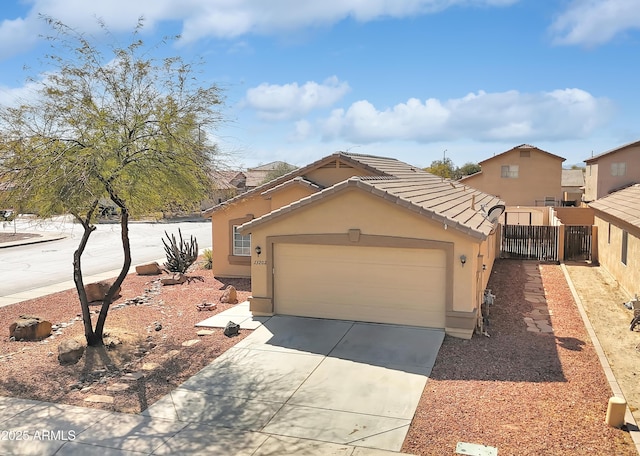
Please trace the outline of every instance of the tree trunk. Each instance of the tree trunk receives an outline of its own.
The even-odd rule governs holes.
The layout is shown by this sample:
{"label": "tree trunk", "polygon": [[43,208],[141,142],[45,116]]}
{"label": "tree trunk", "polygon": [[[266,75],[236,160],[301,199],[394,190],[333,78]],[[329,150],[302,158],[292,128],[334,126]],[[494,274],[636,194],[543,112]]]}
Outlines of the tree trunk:
{"label": "tree trunk", "polygon": [[86,341],[88,345],[100,345],[102,342],[101,336],[99,343],[96,343],[96,336],[94,332],[90,314],[89,305],[83,281],[81,265],[81,257],[86,247],[89,238],[91,234],[97,227],[90,225],[90,213],[85,220],[76,215],[73,216],[83,225],[83,234],[79,245],[77,249],[74,253],[73,270],[74,281],[80,301]]}
{"label": "tree trunk", "polygon": [[99,337],[101,345],[105,322],[109,311],[110,305],[114,298],[116,292],[120,287],[127,275],[131,265],[131,256],[129,236],[128,225],[129,216],[128,211],[125,207],[120,206],[121,212],[120,220],[121,232],[121,238],[124,256],[124,262],[121,270],[117,278],[108,291],[103,301],[99,316],[96,325],[95,332],[95,336]]}

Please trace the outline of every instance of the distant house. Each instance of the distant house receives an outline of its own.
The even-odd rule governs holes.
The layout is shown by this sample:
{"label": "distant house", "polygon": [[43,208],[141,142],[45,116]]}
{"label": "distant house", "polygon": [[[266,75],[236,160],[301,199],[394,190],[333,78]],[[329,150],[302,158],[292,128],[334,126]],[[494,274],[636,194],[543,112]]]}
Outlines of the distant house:
{"label": "distant house", "polygon": [[507,206],[553,206],[560,205],[563,198],[562,183],[562,163],[565,159],[528,144],[523,144],[480,162],[481,171],[477,173],[464,177],[460,181],[484,192],[498,196],[506,202]]}
{"label": "distant house", "polygon": [[288,315],[399,324],[443,329],[450,335],[469,339],[481,318],[483,292],[490,276],[498,244],[495,220],[488,217],[489,208],[502,208],[500,199],[464,185],[432,175],[419,168],[392,158],[337,152],[228,200],[204,212],[212,218],[213,270],[216,277],[251,277],[252,294],[249,306],[254,315]]}
{"label": "distant house", "polygon": [[584,192],[585,181],[583,169],[563,169],[562,172],[562,205],[567,206],[580,206]]}
{"label": "distant house", "polygon": [[210,174],[213,184],[209,197],[205,200],[201,202],[201,211],[212,206],[223,202],[238,195],[246,190],[246,175],[240,171],[234,171],[228,170],[222,171],[214,170]]}
{"label": "distant house", "polygon": [[281,161],[275,161],[270,163],[247,169],[246,173],[246,190],[250,190],[257,187],[265,182],[268,177],[279,171],[282,175],[285,172],[296,170],[296,167],[285,162]]}
{"label": "distant house", "polygon": [[584,201],[588,202],[596,200],[605,196],[610,193],[625,187],[634,183],[640,183],[640,141],[635,141],[605,152],[585,160],[587,166],[585,174],[585,188]]}
{"label": "distant house", "polygon": [[598,228],[598,257],[601,266],[605,267],[627,292],[631,295],[636,293],[640,294],[640,184],[635,184],[589,203],[590,207],[594,209],[595,224]]}

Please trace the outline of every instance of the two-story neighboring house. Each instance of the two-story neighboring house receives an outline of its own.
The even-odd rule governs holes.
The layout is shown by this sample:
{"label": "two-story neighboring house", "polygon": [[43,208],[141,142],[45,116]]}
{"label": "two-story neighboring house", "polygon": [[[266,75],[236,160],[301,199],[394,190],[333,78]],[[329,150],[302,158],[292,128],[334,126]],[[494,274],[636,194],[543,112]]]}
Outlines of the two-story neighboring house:
{"label": "two-story neighboring house", "polygon": [[586,165],[585,178],[585,188],[584,201],[589,202],[599,199],[615,191],[635,183],[640,183],[640,141],[635,141],[605,152],[585,160]]}
{"label": "two-story neighboring house", "polygon": [[561,204],[563,194],[562,187],[562,164],[565,159],[528,144],[522,144],[502,153],[480,162],[481,171],[472,175],[464,177],[461,181],[484,192],[498,196],[509,206],[553,206]]}

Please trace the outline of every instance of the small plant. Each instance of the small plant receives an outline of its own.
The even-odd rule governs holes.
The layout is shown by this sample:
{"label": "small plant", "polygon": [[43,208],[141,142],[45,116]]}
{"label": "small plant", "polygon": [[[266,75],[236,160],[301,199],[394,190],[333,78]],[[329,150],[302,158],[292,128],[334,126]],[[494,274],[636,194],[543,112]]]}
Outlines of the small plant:
{"label": "small plant", "polygon": [[164,266],[168,271],[172,272],[185,274],[188,268],[197,260],[198,254],[198,245],[196,240],[192,235],[187,243],[183,238],[179,228],[179,244],[174,234],[170,236],[165,232],[168,242],[163,239],[164,248],[166,253],[167,261]]}
{"label": "small plant", "polygon": [[203,259],[204,257],[203,267],[204,269],[211,270],[213,265],[213,257],[212,250],[210,249],[205,249],[203,252]]}

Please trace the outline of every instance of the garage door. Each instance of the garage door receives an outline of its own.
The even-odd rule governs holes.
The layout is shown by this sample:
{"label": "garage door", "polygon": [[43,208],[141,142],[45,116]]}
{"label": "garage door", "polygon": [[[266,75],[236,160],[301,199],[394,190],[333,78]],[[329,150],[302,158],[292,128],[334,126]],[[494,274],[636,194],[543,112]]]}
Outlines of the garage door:
{"label": "garage door", "polygon": [[441,328],[445,327],[445,294],[446,282],[445,251],[433,249],[411,249],[375,247],[288,244],[276,244],[274,250],[274,292],[275,312],[278,314],[399,324]]}

